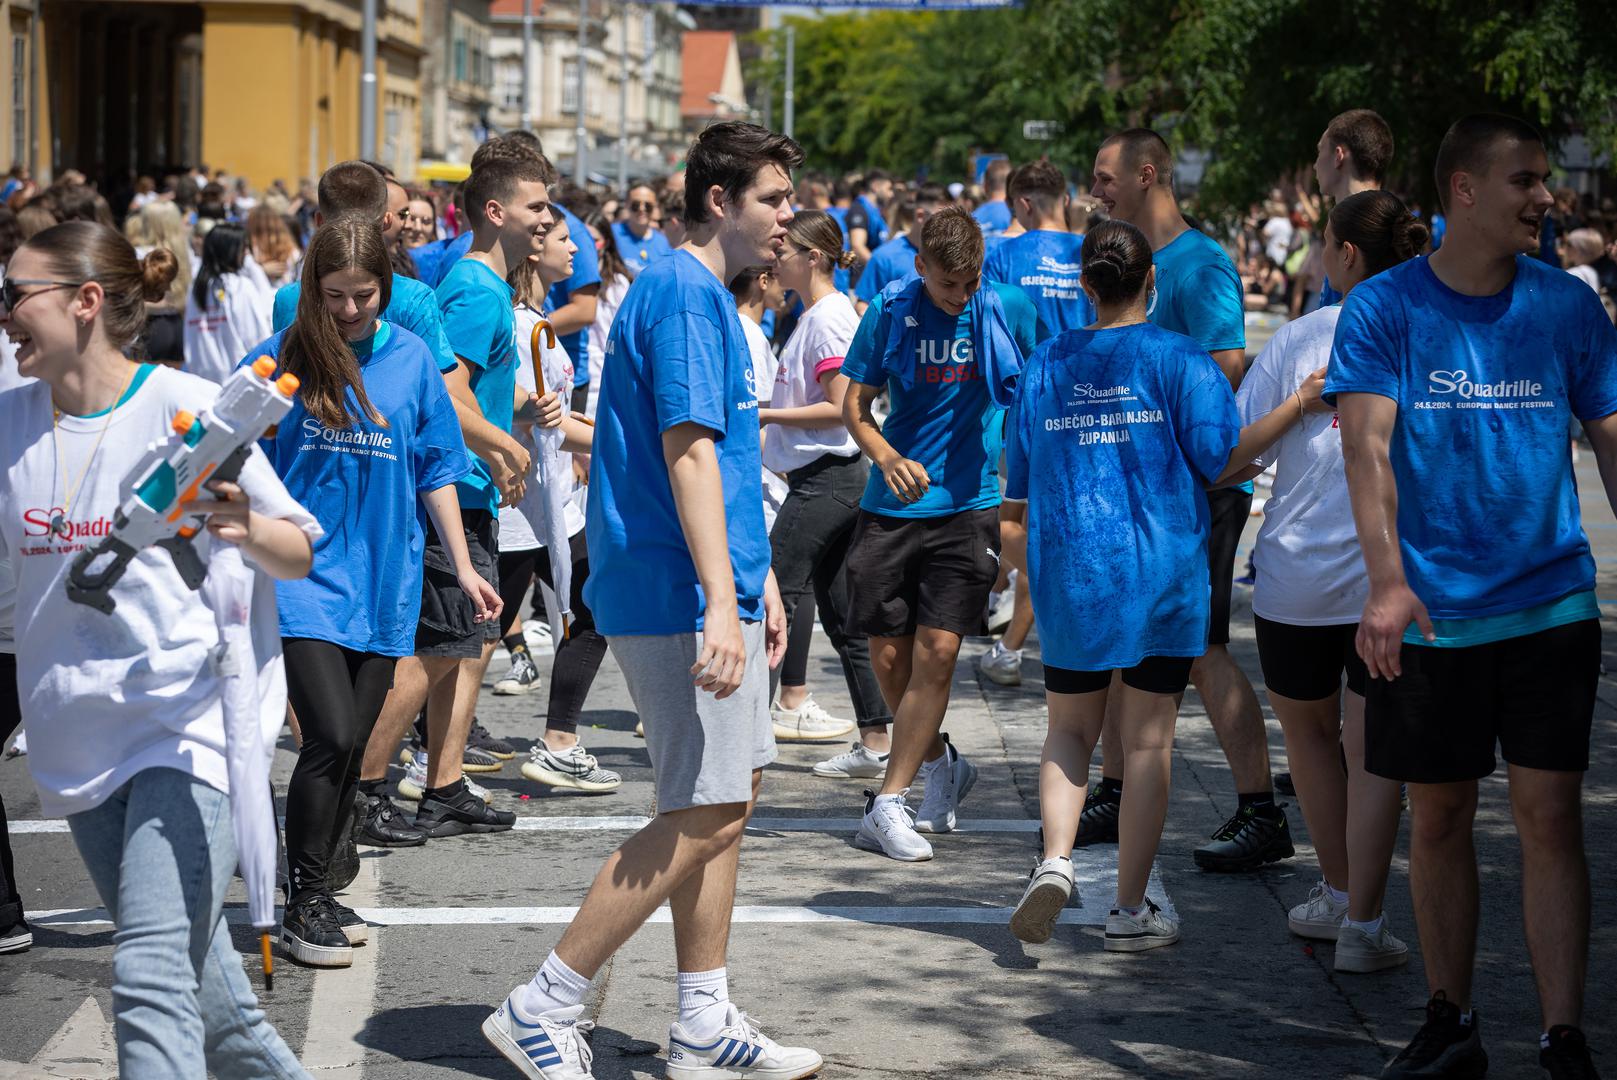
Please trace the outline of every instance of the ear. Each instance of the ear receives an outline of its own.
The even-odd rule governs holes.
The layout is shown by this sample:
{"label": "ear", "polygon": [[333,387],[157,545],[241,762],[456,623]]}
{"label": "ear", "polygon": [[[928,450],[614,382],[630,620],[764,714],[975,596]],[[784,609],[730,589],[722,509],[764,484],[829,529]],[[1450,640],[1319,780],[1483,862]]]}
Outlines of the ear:
{"label": "ear", "polygon": [[1344,267],[1350,270],[1354,268],[1361,257],[1361,252],[1352,242],[1344,240],[1341,244],[1342,258]]}
{"label": "ear", "polygon": [[1472,176],[1468,172],[1458,171],[1453,174],[1450,183],[1451,204],[1457,203],[1469,208],[1474,206],[1476,202],[1476,192]]}
{"label": "ear", "polygon": [[926,275],[926,269],[924,260],[922,255],[918,253],[914,258],[913,263],[914,270],[917,275],[924,279]]}
{"label": "ear", "polygon": [[1142,189],[1150,187],[1155,184],[1157,177],[1155,166],[1148,162],[1141,165],[1139,172],[1139,184]]}
{"label": "ear", "polygon": [[705,197],[710,217],[714,220],[723,220],[726,215],[725,211],[726,203],[723,187],[714,183],[708,188]]}
{"label": "ear", "polygon": [[1343,145],[1335,145],[1333,148],[1333,162],[1336,169],[1343,170],[1346,168],[1348,161],[1348,151]]}
{"label": "ear", "polygon": [[503,204],[496,200],[490,198],[483,207],[485,220],[496,227],[503,226],[506,216]]}
{"label": "ear", "polygon": [[80,286],[69,308],[75,319],[81,327],[86,326],[100,313],[105,304],[105,291],[99,282],[89,281]]}

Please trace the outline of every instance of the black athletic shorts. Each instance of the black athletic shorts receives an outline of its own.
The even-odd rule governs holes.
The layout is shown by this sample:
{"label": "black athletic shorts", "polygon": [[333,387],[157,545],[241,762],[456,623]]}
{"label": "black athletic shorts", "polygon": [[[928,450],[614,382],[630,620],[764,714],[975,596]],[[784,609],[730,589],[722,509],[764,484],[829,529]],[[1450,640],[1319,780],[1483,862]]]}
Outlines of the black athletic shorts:
{"label": "black athletic shorts", "polygon": [[[415,655],[466,658],[480,657],[484,643],[499,640],[501,619],[494,618],[478,624],[475,620],[476,610],[471,600],[460,588],[451,558],[429,519],[427,523],[421,605],[415,644]],[[462,510],[461,515],[466,544],[473,568],[498,590],[498,518],[488,510]]]}
{"label": "black athletic shorts", "polygon": [[987,507],[934,518],[902,518],[859,511],[845,564],[849,595],[848,632],[873,637],[912,636],[921,625],[969,636],[984,633],[987,601],[998,575],[1000,544],[998,507]]}
{"label": "black athletic shorts", "polygon": [[1211,603],[1208,645],[1227,644],[1230,640],[1230,621],[1235,561],[1240,540],[1247,523],[1253,495],[1235,486],[1211,490],[1206,493],[1210,512],[1210,529],[1208,547],[1211,593]]}
{"label": "black athletic shorts", "polygon": [[1402,675],[1395,680],[1369,679],[1366,700],[1366,769],[1373,774],[1406,782],[1443,783],[1480,779],[1496,770],[1496,745],[1509,764],[1550,771],[1586,771],[1601,657],[1600,621],[1588,619],[1518,637],[1462,648],[1403,644],[1400,655]]}
{"label": "black athletic shorts", "polygon": [[1253,614],[1260,662],[1267,689],[1276,694],[1297,701],[1316,701],[1329,698],[1340,690],[1345,671],[1348,689],[1361,696],[1366,694],[1367,668],[1355,649],[1357,623],[1320,626],[1305,626],[1275,622]]}
{"label": "black athletic shorts", "polygon": [[[1150,656],[1131,668],[1121,669],[1121,678],[1125,685],[1144,692],[1178,695],[1186,689],[1195,658]],[[1044,664],[1046,691],[1062,694],[1083,694],[1106,689],[1110,686],[1112,670],[1086,671],[1060,668]]]}

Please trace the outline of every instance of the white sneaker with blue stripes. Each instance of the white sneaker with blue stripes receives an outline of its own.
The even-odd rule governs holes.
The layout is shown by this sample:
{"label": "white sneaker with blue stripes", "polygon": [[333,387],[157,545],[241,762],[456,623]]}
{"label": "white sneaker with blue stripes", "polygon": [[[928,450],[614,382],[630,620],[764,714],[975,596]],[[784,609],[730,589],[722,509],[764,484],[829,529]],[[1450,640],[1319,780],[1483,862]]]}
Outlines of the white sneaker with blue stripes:
{"label": "white sneaker with blue stripes", "polygon": [[579,1019],[585,1008],[581,1005],[540,1014],[536,1022],[527,1022],[517,1015],[512,999],[509,995],[499,1008],[483,1022],[482,1031],[489,1043],[530,1080],[593,1080],[591,1070],[592,1050],[583,1036],[595,1027],[593,1022]]}
{"label": "white sneaker with blue stripes", "polygon": [[726,1023],[714,1037],[703,1039],[694,1038],[677,1022],[671,1026],[666,1074],[668,1080],[800,1080],[814,1074],[822,1067],[823,1059],[814,1050],[780,1046],[762,1034],[755,1022],[730,1004]]}

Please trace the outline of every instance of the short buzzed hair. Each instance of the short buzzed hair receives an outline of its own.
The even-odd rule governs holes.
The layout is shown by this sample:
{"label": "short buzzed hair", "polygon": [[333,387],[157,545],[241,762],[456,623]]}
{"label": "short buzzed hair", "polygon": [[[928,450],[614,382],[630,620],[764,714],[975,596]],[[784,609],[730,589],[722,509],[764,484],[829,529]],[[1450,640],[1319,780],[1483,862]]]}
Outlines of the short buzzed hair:
{"label": "short buzzed hair", "polygon": [[1134,173],[1147,164],[1153,165],[1158,182],[1168,186],[1171,182],[1173,156],[1165,140],[1153,130],[1142,128],[1130,128],[1112,135],[1101,144],[1101,149],[1115,145],[1119,146],[1124,169]]}
{"label": "short buzzed hair", "polygon": [[999,158],[992,161],[987,165],[984,175],[984,187],[988,190],[994,190],[1004,187],[1012,170],[1012,166],[1008,159]]}
{"label": "short buzzed hair", "polygon": [[1026,198],[1042,211],[1053,210],[1060,199],[1067,191],[1067,179],[1062,170],[1047,159],[1040,159],[1024,165],[1015,170],[1009,182],[1007,194],[1011,199]]}
{"label": "short buzzed hair", "polygon": [[1543,136],[1535,127],[1525,121],[1504,114],[1480,113],[1465,117],[1455,122],[1445,135],[1437,151],[1434,169],[1434,176],[1441,204],[1446,213],[1448,208],[1452,178],[1458,172],[1481,173],[1489,168],[1499,143],[1509,141],[1546,145]]}
{"label": "short buzzed hair", "polygon": [[981,227],[971,214],[957,206],[948,206],[930,215],[922,228],[921,254],[946,273],[974,275],[980,273],[984,256],[984,244]]}
{"label": "short buzzed hair", "polygon": [[489,140],[481,144],[473,154],[470,165],[473,172],[492,162],[501,161],[524,161],[537,162],[547,175],[543,182],[548,186],[556,184],[559,178],[553,165],[539,148],[537,138],[527,133],[512,132]]}
{"label": "short buzzed hair", "polygon": [[379,223],[388,211],[388,196],[385,178],[377,169],[362,161],[353,160],[339,163],[326,170],[320,178],[317,190],[318,210],[325,219],[330,220],[346,215],[354,215]]}
{"label": "short buzzed hair", "polygon": [[1381,184],[1394,153],[1393,134],[1387,122],[1375,111],[1367,109],[1354,109],[1339,114],[1330,121],[1325,133],[1326,141],[1346,149],[1356,171],[1361,177]]}
{"label": "short buzzed hair", "polygon": [[942,184],[930,181],[920,185],[914,192],[910,200],[914,207],[922,207],[933,208],[949,203],[948,191]]}
{"label": "short buzzed hair", "polygon": [[545,177],[554,177],[554,171],[542,167],[542,159],[524,158],[486,161],[479,167],[474,169],[463,185],[462,193],[464,210],[475,228],[486,221],[485,207],[489,201],[507,203],[516,196],[518,185],[525,182],[549,183]]}

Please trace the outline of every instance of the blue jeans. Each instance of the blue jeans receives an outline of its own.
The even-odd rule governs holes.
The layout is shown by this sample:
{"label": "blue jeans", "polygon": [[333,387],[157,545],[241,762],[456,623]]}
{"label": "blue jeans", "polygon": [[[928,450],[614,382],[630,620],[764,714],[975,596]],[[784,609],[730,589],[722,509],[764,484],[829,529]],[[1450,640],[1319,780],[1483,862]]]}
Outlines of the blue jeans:
{"label": "blue jeans", "polygon": [[165,767],[141,771],[98,807],[68,817],[72,835],[103,902],[115,924],[112,989],[120,1076],[146,1078],[203,1078],[209,1070],[221,1078],[310,1078],[259,1008],[220,911],[237,862],[228,796],[182,772]]}

